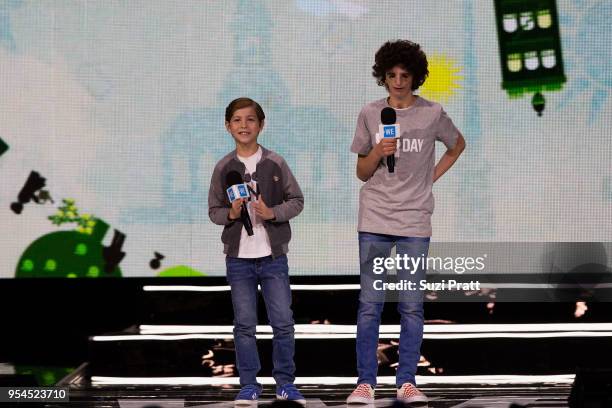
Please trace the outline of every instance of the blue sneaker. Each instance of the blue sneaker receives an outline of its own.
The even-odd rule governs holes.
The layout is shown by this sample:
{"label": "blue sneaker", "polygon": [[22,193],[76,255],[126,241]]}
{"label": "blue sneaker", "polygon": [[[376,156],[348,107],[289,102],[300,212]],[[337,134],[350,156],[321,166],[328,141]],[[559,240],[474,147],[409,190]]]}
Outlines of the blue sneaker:
{"label": "blue sneaker", "polygon": [[262,391],[261,387],[257,385],[247,385],[242,387],[240,391],[236,397],[234,401],[235,405],[250,405],[257,404],[258,399]]}
{"label": "blue sneaker", "polygon": [[289,383],[281,386],[277,386],[276,391],[276,398],[280,400],[284,400],[291,401],[298,403],[302,405],[306,405],[306,400],[303,396],[297,389],[294,384]]}

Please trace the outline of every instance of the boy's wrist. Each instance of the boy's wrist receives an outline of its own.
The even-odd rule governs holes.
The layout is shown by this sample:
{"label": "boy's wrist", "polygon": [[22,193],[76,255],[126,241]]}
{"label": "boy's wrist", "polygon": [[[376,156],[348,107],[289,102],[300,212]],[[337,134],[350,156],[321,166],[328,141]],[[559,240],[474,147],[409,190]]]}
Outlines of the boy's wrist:
{"label": "boy's wrist", "polygon": [[277,216],[277,211],[275,207],[272,207],[271,210],[273,215],[272,218],[267,220],[267,221],[272,222],[276,222],[278,217]]}
{"label": "boy's wrist", "polygon": [[385,157],[383,153],[381,152],[380,152],[376,147],[371,150],[369,155],[367,156],[373,156],[374,160],[377,162],[381,160]]}

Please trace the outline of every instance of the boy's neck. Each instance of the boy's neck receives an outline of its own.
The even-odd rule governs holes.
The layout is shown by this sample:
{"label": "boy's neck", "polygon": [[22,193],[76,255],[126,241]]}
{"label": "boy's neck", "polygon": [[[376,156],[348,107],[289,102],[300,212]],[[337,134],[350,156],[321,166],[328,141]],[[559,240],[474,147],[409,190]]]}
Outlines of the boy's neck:
{"label": "boy's neck", "polygon": [[242,157],[247,158],[258,152],[259,146],[257,142],[256,142],[246,145],[237,143],[236,146],[236,150],[238,155]]}
{"label": "boy's neck", "polygon": [[401,99],[390,96],[387,98],[387,102],[392,108],[399,109],[403,109],[407,108],[411,106],[416,102],[417,96],[413,94],[410,94],[410,95],[406,97]]}

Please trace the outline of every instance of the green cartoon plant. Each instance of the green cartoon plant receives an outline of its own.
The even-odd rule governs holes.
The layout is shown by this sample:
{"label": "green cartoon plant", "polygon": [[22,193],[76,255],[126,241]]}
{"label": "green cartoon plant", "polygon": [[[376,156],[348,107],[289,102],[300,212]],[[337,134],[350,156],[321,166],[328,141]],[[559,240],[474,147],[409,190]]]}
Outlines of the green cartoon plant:
{"label": "green cartoon plant", "polygon": [[15,277],[63,277],[74,278],[79,277],[88,278],[111,277],[122,277],[122,272],[117,264],[111,271],[105,272],[106,263],[102,241],[110,227],[104,220],[97,218],[90,214],[81,214],[73,199],[63,199],[55,214],[48,217],[51,222],[58,227],[67,224],[76,224],[76,228],[72,230],[64,230],[52,232],[37,239],[25,250],[18,262]]}
{"label": "green cartoon plant", "polygon": [[63,205],[59,207],[57,213],[47,218],[52,221],[53,224],[59,226],[68,223],[75,223],[78,225],[76,229],[78,232],[91,235],[96,224],[96,219],[90,214],[80,214],[78,209],[75,205],[75,200],[71,199],[63,199],[62,201]]}

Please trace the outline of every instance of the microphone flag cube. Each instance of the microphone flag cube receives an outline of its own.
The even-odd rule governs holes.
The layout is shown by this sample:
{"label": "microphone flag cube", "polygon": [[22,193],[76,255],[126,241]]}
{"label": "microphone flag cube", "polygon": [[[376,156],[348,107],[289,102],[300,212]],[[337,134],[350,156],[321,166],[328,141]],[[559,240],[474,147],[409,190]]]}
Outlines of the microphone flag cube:
{"label": "microphone flag cube", "polygon": [[379,135],[380,135],[384,138],[399,138],[400,136],[400,129],[399,124],[395,124],[387,125],[380,124],[379,127]]}
{"label": "microphone flag cube", "polygon": [[230,202],[233,202],[238,199],[243,198],[249,198],[250,194],[247,186],[245,182],[240,184],[233,185],[230,187],[228,187],[226,191]]}

